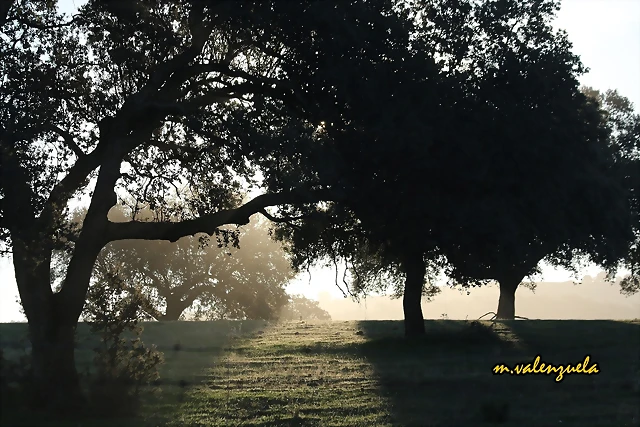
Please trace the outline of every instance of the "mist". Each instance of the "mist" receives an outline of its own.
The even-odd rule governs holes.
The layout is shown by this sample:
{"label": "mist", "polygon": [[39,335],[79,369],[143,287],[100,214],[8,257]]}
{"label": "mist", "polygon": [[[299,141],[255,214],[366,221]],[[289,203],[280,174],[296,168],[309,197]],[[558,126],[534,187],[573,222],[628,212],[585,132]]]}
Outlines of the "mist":
{"label": "mist", "polygon": [[[530,319],[578,319],[582,320],[597,319],[623,320],[640,318],[640,293],[629,297],[622,295],[618,284],[604,281],[604,273],[597,276],[584,276],[582,283],[570,282],[538,282],[535,292],[521,286],[516,292],[516,315]],[[431,301],[422,303],[423,312],[425,319],[477,319],[488,312],[495,312],[499,295],[498,285],[488,285],[483,287],[471,289],[470,295],[455,289],[443,287],[442,292]],[[320,292],[318,296],[319,305],[331,315],[333,320],[403,320],[402,300],[383,296],[372,296],[357,303],[348,298],[337,298],[326,292]]]}

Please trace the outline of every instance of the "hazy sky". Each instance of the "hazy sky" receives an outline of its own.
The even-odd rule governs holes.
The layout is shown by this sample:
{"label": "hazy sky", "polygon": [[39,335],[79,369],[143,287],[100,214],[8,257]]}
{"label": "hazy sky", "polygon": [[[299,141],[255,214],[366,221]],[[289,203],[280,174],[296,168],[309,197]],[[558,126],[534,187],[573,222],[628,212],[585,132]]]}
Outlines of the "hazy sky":
{"label": "hazy sky", "polygon": [[[600,90],[616,89],[633,102],[636,111],[640,111],[640,0],[564,0],[555,25],[559,28],[566,30],[574,47],[573,51],[581,56],[583,63],[590,68],[590,72],[583,77],[581,82]],[[19,307],[16,301],[18,294],[11,262],[5,258],[0,260],[0,322],[24,320],[19,311]],[[342,296],[333,283],[335,273],[331,270],[314,270],[312,274],[311,285],[306,274],[298,282],[290,286],[289,291],[295,293],[302,293],[315,300],[321,291],[337,297]],[[544,281],[563,281],[571,279],[567,272],[545,268],[543,277]],[[71,12],[85,1],[77,0],[64,0],[59,3],[64,11]],[[447,299],[448,303],[455,305],[456,301],[468,303],[472,297],[457,294]],[[580,287],[569,288],[577,297],[580,293]],[[589,268],[584,273],[594,274],[595,269]],[[620,296],[620,301],[624,301],[624,297]]]}

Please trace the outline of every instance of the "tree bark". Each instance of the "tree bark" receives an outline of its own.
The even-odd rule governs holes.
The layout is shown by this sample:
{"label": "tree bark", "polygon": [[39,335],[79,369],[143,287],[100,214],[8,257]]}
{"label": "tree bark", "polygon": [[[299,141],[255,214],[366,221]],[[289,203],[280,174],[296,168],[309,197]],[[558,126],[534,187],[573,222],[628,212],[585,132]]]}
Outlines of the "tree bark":
{"label": "tree bark", "polygon": [[515,292],[522,279],[520,278],[508,277],[510,278],[503,278],[499,281],[500,289],[500,293],[498,307],[496,314],[496,319],[511,320],[515,319]]}
{"label": "tree bark", "polygon": [[423,315],[421,307],[422,293],[426,269],[422,253],[417,252],[408,254],[403,262],[406,275],[403,299],[405,337],[410,337],[421,336],[425,334],[425,328]]}

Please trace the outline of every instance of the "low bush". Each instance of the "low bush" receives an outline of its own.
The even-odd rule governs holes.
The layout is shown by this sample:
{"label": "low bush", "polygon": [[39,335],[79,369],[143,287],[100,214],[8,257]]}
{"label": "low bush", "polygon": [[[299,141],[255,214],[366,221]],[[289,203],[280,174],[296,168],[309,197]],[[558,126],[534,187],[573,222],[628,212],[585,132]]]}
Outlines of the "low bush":
{"label": "low bush", "polygon": [[89,290],[88,301],[85,311],[85,318],[90,325],[91,332],[99,337],[100,345],[94,349],[94,371],[89,380],[89,396],[94,413],[104,416],[129,416],[135,414],[140,404],[142,389],[147,386],[151,392],[153,383],[159,379],[158,366],[164,362],[163,354],[154,347],[147,347],[140,339],[143,329],[139,322],[143,298],[123,282],[115,268],[103,283],[96,283]]}

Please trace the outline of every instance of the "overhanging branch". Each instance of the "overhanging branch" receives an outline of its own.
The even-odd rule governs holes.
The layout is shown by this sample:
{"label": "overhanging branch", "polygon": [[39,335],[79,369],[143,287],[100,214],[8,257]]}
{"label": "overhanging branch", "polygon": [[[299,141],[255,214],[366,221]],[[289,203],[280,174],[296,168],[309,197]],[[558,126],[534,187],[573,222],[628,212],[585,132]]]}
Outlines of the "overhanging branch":
{"label": "overhanging branch", "polygon": [[215,230],[224,225],[245,225],[249,223],[249,219],[253,214],[258,213],[266,207],[287,204],[293,204],[316,203],[320,201],[335,201],[342,198],[337,192],[328,189],[320,190],[311,190],[302,189],[277,193],[265,194],[258,196],[240,207],[221,211],[194,219],[177,222],[146,222],[134,221],[117,223],[109,222],[106,232],[106,238],[110,241],[129,239],[160,240],[176,241],[183,237],[200,233],[214,234]]}
{"label": "overhanging branch", "polygon": [[[250,94],[263,89],[262,85],[252,83],[248,82],[244,82],[213,90],[203,94],[184,101],[175,101],[171,100],[165,101],[161,100],[155,101],[150,101],[146,103],[146,108],[156,113],[164,115],[185,116],[189,116],[201,111],[204,107],[219,103],[224,103],[234,98],[240,98],[241,96]],[[171,97],[162,92],[162,98],[174,98],[175,94],[170,93]]]}

